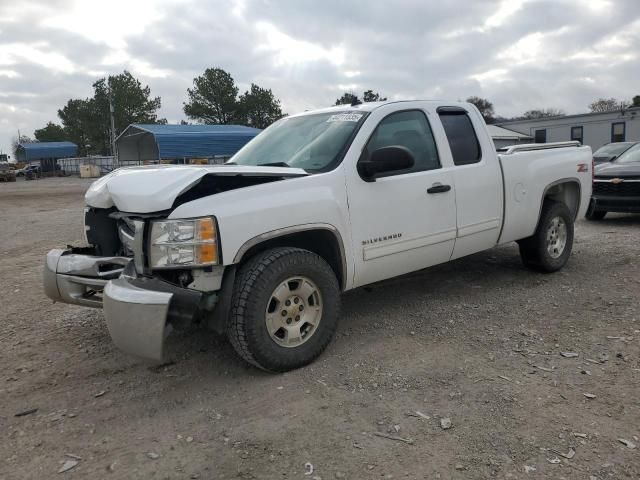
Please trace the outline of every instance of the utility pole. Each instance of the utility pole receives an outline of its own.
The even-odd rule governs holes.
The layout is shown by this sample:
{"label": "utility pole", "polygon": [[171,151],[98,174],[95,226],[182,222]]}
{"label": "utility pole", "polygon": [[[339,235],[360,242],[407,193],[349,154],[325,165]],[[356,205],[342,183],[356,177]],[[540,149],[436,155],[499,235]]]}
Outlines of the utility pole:
{"label": "utility pole", "polygon": [[115,142],[116,137],[115,133],[115,129],[114,110],[112,99],[111,88],[109,84],[108,91],[109,108],[110,116],[110,123],[111,129],[110,133],[111,141],[111,151],[114,158],[114,167],[118,168],[118,161]]}

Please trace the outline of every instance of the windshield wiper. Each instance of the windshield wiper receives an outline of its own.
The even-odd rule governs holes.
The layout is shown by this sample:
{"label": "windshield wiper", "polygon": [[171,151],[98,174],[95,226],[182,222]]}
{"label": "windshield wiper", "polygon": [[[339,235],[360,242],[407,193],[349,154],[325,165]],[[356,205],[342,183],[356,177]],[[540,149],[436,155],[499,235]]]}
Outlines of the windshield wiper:
{"label": "windshield wiper", "polygon": [[282,167],[289,167],[291,166],[284,162],[273,162],[269,163],[258,164],[255,166],[263,166]]}

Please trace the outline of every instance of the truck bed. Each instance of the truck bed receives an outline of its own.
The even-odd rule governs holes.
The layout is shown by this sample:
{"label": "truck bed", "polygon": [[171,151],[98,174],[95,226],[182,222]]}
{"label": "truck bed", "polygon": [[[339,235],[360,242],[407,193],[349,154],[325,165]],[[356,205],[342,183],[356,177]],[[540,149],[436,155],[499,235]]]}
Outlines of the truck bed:
{"label": "truck bed", "polygon": [[591,196],[590,182],[585,182],[584,177],[592,169],[592,156],[591,147],[578,145],[572,141],[555,144],[531,144],[508,148],[506,152],[498,154],[504,182],[504,208],[503,227],[498,243],[505,243],[528,237],[534,233],[542,205],[540,200],[549,189],[560,183],[571,181],[579,191],[579,202],[573,209],[576,218],[584,216]]}

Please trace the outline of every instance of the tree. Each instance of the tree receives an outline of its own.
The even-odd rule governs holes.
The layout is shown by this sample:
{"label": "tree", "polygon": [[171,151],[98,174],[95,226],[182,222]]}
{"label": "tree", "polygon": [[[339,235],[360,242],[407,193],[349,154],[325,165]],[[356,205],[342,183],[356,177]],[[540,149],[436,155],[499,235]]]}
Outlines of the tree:
{"label": "tree", "polygon": [[189,118],[209,124],[229,124],[234,122],[237,116],[237,101],[238,89],[231,75],[227,72],[219,68],[209,68],[200,76],[193,79],[193,89],[188,89],[188,102],[184,104],[183,110]]}
{"label": "tree", "polygon": [[105,154],[110,151],[111,141],[111,133],[109,96],[112,102],[116,136],[132,123],[158,123],[157,112],[161,105],[160,97],[151,98],[150,88],[141,84],[130,72],[125,71],[121,74],[102,78],[93,84],[94,96],[92,100],[91,111],[96,120],[93,141],[99,149],[99,153]]}
{"label": "tree", "polygon": [[143,85],[126,70],[121,74],[115,75],[100,79],[93,84],[94,94],[92,98],[86,99],[71,99],[58,113],[63,125],[65,138],[77,144],[81,155],[98,154],[107,155],[111,150],[110,96],[113,109],[116,136],[131,123],[158,123],[166,120],[157,118],[156,112],[161,106],[160,97],[151,97],[150,87]]}
{"label": "tree", "polygon": [[628,102],[624,101],[621,102],[614,98],[599,98],[599,99],[590,104],[589,108],[592,113],[598,113],[614,111],[621,110],[629,106]]}
{"label": "tree", "polygon": [[264,129],[275,121],[283,117],[283,114],[280,105],[280,101],[276,99],[271,90],[262,88],[257,85],[252,83],[251,88],[239,97],[237,107],[237,118],[243,124],[257,128]]}
{"label": "tree", "polygon": [[336,100],[335,105],[356,105],[362,103],[358,96],[352,92],[345,92],[341,97]]}
{"label": "tree", "polygon": [[93,110],[93,104],[92,100],[70,99],[64,107],[58,110],[58,115],[62,123],[66,138],[78,146],[79,155],[84,156],[97,152],[96,147],[92,144],[93,140],[97,135],[94,133],[96,129],[96,116]]}
{"label": "tree", "polygon": [[496,115],[494,118],[494,124],[499,124],[504,123],[518,119],[519,118],[513,117],[504,117],[500,115]]}
{"label": "tree", "polygon": [[44,128],[34,130],[34,134],[35,138],[39,141],[44,142],[61,141],[66,140],[64,129],[62,126],[55,124],[49,121]]}
{"label": "tree", "polygon": [[562,116],[567,115],[562,109],[548,108],[546,109],[536,109],[527,111],[522,115],[521,119],[535,119],[551,117]]}
{"label": "tree", "polygon": [[486,99],[476,96],[472,96],[466,99],[467,102],[472,104],[477,107],[486,123],[489,124],[493,123],[495,119],[494,116],[494,108],[492,103]]}
{"label": "tree", "polygon": [[385,101],[388,99],[385,97],[383,98],[378,92],[374,92],[370,89],[363,93],[363,101],[366,102],[370,102]]}
{"label": "tree", "polygon": [[[335,105],[356,105],[362,103],[359,97],[353,92],[345,92],[341,97],[336,100]],[[366,102],[387,101],[387,97],[383,97],[377,92],[374,93],[370,88],[363,93],[363,101]]]}
{"label": "tree", "polygon": [[[94,83],[94,100],[98,109],[107,114],[109,110],[109,95],[111,95],[114,112],[114,117],[116,133],[119,133],[132,123],[157,123],[157,110],[162,106],[160,97],[150,97],[151,93],[149,86],[142,86],[141,82],[125,70],[122,74],[103,78]],[[105,115],[108,122],[109,116]]]}
{"label": "tree", "polygon": [[631,106],[634,107],[640,107],[640,95],[637,95],[633,97]]}

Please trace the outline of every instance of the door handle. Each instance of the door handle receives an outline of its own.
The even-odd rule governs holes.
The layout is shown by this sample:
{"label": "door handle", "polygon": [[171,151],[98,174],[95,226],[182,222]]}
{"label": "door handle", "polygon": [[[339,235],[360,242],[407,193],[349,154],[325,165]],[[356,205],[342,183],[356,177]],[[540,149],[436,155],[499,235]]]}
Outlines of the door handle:
{"label": "door handle", "polygon": [[435,184],[429,188],[427,189],[427,193],[431,194],[447,192],[451,190],[451,185]]}

